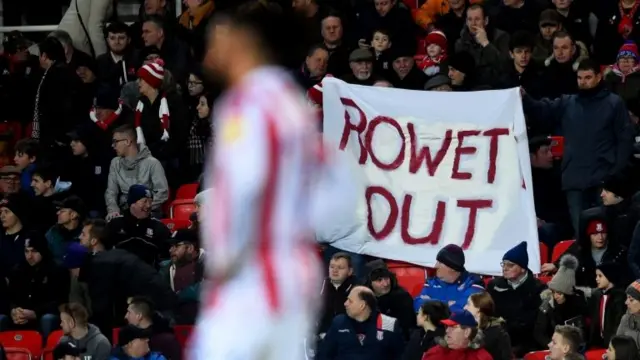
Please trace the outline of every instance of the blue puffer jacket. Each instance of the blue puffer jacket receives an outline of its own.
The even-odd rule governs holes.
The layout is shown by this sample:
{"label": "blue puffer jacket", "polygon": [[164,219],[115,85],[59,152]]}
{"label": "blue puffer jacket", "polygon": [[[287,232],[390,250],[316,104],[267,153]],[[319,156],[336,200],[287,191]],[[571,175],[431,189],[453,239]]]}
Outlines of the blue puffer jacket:
{"label": "blue puffer jacket", "polygon": [[480,284],[482,283],[480,278],[467,272],[463,272],[455,283],[447,283],[436,277],[427,280],[419,296],[414,299],[414,309],[417,313],[421,305],[426,299],[439,300],[448,304],[452,312],[461,312],[466,304],[468,297],[475,293],[481,292],[486,290]]}

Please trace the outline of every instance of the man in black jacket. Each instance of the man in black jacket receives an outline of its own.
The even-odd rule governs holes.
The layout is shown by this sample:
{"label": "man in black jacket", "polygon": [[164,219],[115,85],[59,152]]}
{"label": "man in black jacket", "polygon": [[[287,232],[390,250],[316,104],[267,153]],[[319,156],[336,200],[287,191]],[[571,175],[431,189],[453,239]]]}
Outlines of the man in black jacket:
{"label": "man in black jacket", "polygon": [[560,129],[566,143],[562,167],[562,186],[566,196],[574,230],[579,230],[580,213],[600,201],[600,184],[606,177],[620,172],[627,164],[632,152],[634,134],[631,121],[624,102],[619,96],[610,92],[602,82],[602,76],[599,65],[588,59],[579,64],[577,78],[579,94],[564,95],[556,99],[535,100],[525,94],[523,98],[523,106],[529,121],[549,123],[553,127]]}
{"label": "man in black jacket", "polygon": [[118,94],[120,89],[125,83],[136,79],[135,73],[142,59],[138,59],[136,52],[131,45],[130,29],[125,23],[119,22],[112,22],[106,28],[106,40],[109,50],[108,52],[97,57],[96,62],[98,81],[98,86],[107,86],[116,90]]}
{"label": "man in black jacket", "polygon": [[9,276],[9,297],[11,310],[10,314],[14,329],[38,329],[45,337],[59,326],[58,307],[62,304],[67,302],[70,289],[70,277],[68,271],[56,265],[50,253],[46,239],[40,233],[30,233],[25,241],[24,251],[26,262],[19,265]]}
{"label": "man in black jacket", "polygon": [[409,340],[410,331],[416,327],[416,316],[413,309],[413,298],[406,290],[398,285],[396,276],[385,266],[372,269],[365,284],[372,289],[377,298],[378,308],[381,313],[397,319],[404,336],[405,340]]}
{"label": "man in black jacket", "polygon": [[353,268],[350,254],[343,252],[337,252],[331,258],[329,265],[329,276],[324,280],[321,291],[322,301],[322,311],[319,319],[319,323],[317,332],[322,336],[326,333],[334,318],[337,315],[345,313],[345,302],[351,289],[355,285],[356,280],[353,274]]}

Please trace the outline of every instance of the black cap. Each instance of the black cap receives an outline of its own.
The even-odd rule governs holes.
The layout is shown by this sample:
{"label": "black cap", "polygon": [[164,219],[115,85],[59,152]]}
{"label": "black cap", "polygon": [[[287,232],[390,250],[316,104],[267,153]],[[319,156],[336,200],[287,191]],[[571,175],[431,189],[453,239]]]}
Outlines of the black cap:
{"label": "black cap", "polygon": [[83,348],[81,349],[68,342],[63,342],[65,343],[60,343],[54,348],[53,353],[53,358],[57,360],[58,359],[63,359],[67,356],[77,357],[81,356]]}
{"label": "black cap", "polygon": [[542,11],[539,18],[539,24],[541,27],[550,26],[556,26],[561,24],[562,20],[561,16],[556,10],[552,9],[547,9],[543,11]]}
{"label": "black cap", "polygon": [[175,245],[179,243],[189,243],[198,246],[199,242],[199,235],[196,230],[190,229],[181,229],[176,231],[171,235],[173,236],[167,240],[170,245]]}
{"label": "black cap", "polygon": [[118,334],[118,346],[124,346],[136,339],[148,339],[153,333],[148,329],[142,329],[132,325],[128,325],[121,328]]}
{"label": "black cap", "polygon": [[55,206],[59,209],[69,209],[77,212],[80,217],[84,217],[86,213],[85,203],[78,196],[72,195],[61,201],[55,202]]}

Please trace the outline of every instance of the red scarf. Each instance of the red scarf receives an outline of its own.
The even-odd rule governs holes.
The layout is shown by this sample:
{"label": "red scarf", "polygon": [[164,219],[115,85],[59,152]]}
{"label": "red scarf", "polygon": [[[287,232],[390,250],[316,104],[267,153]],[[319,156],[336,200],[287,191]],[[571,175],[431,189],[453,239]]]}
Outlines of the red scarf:
{"label": "red scarf", "polygon": [[[169,111],[168,103],[164,94],[162,94],[160,99],[159,118],[163,131],[161,138],[162,141],[166,141],[169,140]],[[142,114],[144,110],[144,103],[141,101],[139,101],[136,107],[135,112],[134,123],[139,144],[145,144],[146,142],[142,131],[141,124]]]}
{"label": "red scarf", "polygon": [[628,39],[631,34],[634,25],[633,22],[634,17],[637,10],[640,5],[640,0],[636,0],[633,6],[630,10],[628,14],[625,13],[623,6],[622,1],[619,1],[619,10],[621,18],[620,22],[619,22],[617,31],[624,39]]}
{"label": "red scarf", "polygon": [[89,115],[91,120],[98,126],[102,129],[106,131],[111,124],[118,118],[122,111],[122,100],[119,100],[119,104],[118,108],[105,119],[101,120],[97,119],[96,113],[96,109],[94,106],[91,110]]}

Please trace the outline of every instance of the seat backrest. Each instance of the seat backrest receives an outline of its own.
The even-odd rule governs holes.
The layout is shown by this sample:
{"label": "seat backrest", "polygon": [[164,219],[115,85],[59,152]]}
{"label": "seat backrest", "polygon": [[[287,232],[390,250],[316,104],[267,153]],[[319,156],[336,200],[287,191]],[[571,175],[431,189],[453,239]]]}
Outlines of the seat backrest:
{"label": "seat backrest", "polygon": [[593,350],[588,350],[585,354],[585,359],[588,360],[601,360],[603,359],[606,352],[606,349],[591,349]]}
{"label": "seat backrest", "polygon": [[543,242],[539,242],[539,246],[540,258],[541,265],[549,262],[549,250],[548,246],[544,243]]}
{"label": "seat backrest", "polygon": [[43,352],[42,356],[42,360],[55,360],[53,356],[53,349],[45,349]]}
{"label": "seat backrest", "polygon": [[551,145],[550,149],[553,156],[554,157],[559,158],[563,156],[564,148],[564,137],[562,136],[550,136],[549,138],[551,141]]}
{"label": "seat backrest", "polygon": [[182,348],[185,348],[189,339],[190,336],[193,330],[193,326],[189,325],[177,325],[173,327],[175,335]]}
{"label": "seat backrest", "polygon": [[171,205],[171,211],[170,209],[171,219],[188,220],[193,212],[196,210],[194,200],[175,200]]}
{"label": "seat backrest", "polygon": [[[409,266],[405,267],[390,268],[390,271],[394,273],[398,281],[398,285],[402,287],[409,292],[410,292],[413,297],[418,296],[425,282],[426,277],[426,273],[425,268],[417,266]],[[418,289],[416,294],[414,292]]]}
{"label": "seat backrest", "polygon": [[116,347],[118,343],[119,335],[120,328],[113,328],[112,333],[112,341],[113,347]]}
{"label": "seat backrest", "polygon": [[45,347],[51,349],[55,347],[59,342],[61,338],[64,334],[62,330],[55,330],[48,336]]}
{"label": "seat backrest", "polygon": [[26,330],[24,331],[8,331],[0,332],[0,343],[4,347],[22,349],[26,349],[35,357],[39,357],[41,353],[43,342],[42,337],[39,332],[35,331]]}
{"label": "seat backrest", "polygon": [[29,360],[34,359],[38,356],[32,356],[31,352],[27,349],[25,348],[5,347],[4,349],[6,357],[6,360]]}
{"label": "seat backrest", "polygon": [[199,185],[198,183],[191,183],[189,184],[185,184],[179,187],[176,193],[176,200],[186,199],[193,200],[197,194],[197,190]]}
{"label": "seat backrest", "polygon": [[576,240],[566,240],[558,243],[554,246],[551,260],[552,262],[556,262],[567,250],[575,241]]}
{"label": "seat backrest", "polygon": [[545,360],[546,355],[550,354],[549,353],[549,351],[537,351],[533,352],[530,352],[525,355],[523,359],[524,360]]}
{"label": "seat backrest", "polygon": [[188,229],[191,225],[191,221],[189,220],[167,219],[161,219],[161,221],[171,232],[183,229]]}

